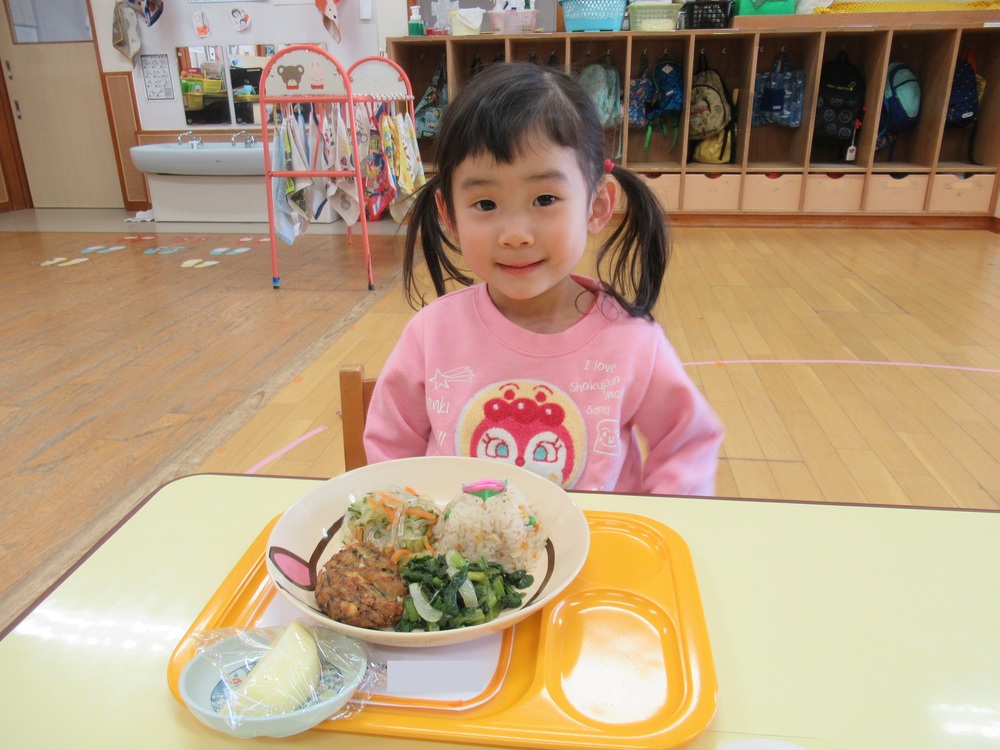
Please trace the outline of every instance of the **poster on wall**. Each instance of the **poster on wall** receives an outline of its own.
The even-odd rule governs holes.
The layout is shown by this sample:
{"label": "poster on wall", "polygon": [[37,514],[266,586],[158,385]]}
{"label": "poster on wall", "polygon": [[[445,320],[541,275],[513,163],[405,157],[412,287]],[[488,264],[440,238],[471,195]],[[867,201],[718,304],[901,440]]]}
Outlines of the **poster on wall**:
{"label": "poster on wall", "polygon": [[141,66],[145,87],[146,98],[150,101],[171,100],[175,99],[172,81],[172,71],[169,56],[165,54],[152,54],[148,55],[140,55]]}

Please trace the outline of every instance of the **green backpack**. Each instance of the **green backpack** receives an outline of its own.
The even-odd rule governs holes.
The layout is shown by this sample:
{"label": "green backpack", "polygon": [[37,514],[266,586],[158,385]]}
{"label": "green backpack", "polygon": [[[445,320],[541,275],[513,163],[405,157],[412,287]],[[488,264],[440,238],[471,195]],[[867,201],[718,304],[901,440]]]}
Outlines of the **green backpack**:
{"label": "green backpack", "polygon": [[581,84],[588,93],[593,101],[597,110],[601,126],[606,129],[613,128],[620,124],[622,115],[622,94],[619,74],[617,69],[609,62],[589,64],[582,69],[579,78]]}

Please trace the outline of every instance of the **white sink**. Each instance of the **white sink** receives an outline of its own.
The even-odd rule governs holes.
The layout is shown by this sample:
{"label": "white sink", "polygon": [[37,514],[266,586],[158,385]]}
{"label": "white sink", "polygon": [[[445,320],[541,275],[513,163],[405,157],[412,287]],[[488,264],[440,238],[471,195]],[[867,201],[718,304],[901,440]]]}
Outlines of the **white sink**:
{"label": "white sink", "polygon": [[243,142],[234,145],[222,142],[209,142],[195,148],[188,144],[154,144],[131,147],[130,152],[132,160],[137,169],[147,174],[221,176],[264,176],[265,170],[263,145],[260,141],[247,148]]}

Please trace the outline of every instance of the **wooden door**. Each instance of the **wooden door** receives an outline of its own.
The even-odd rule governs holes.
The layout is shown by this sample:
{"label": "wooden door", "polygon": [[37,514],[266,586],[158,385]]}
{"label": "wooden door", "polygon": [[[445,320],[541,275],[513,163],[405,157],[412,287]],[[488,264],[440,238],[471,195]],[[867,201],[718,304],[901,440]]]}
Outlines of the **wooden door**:
{"label": "wooden door", "polygon": [[15,127],[32,203],[37,208],[122,208],[123,202],[94,42],[14,44],[7,13],[0,11],[0,63],[6,83],[10,111]]}
{"label": "wooden door", "polygon": [[6,86],[6,76],[0,73],[0,213],[32,207],[23,163],[21,159],[16,130]]}

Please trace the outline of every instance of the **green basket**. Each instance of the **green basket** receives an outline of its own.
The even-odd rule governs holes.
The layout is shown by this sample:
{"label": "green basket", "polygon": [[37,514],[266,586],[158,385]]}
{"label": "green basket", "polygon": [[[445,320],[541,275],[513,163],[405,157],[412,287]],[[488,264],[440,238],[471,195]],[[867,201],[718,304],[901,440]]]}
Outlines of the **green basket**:
{"label": "green basket", "polygon": [[748,16],[751,15],[779,15],[794,14],[795,10],[795,0],[737,0],[737,6],[736,15]]}

